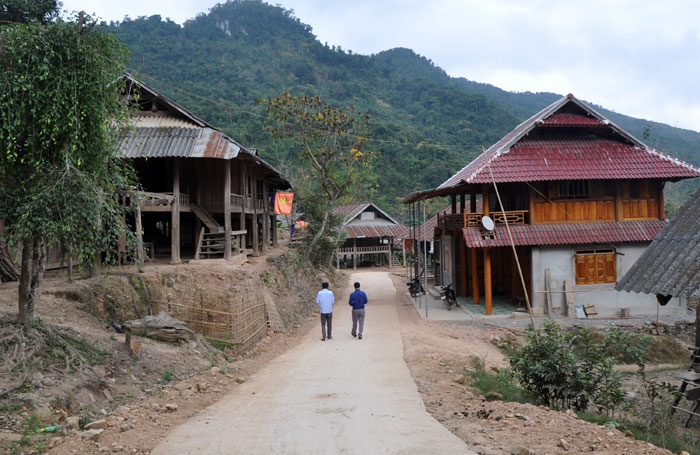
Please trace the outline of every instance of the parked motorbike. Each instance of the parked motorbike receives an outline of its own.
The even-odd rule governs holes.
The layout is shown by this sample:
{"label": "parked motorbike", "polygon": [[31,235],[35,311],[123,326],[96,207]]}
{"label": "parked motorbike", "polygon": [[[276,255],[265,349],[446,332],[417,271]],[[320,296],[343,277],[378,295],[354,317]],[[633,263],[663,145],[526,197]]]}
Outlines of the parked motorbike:
{"label": "parked motorbike", "polygon": [[425,291],[420,281],[419,277],[414,277],[411,281],[407,282],[407,284],[411,297],[416,297],[418,294],[425,295]]}
{"label": "parked motorbike", "polygon": [[457,304],[456,295],[455,291],[452,289],[451,284],[442,287],[440,292],[441,298],[445,303],[449,312],[452,308],[452,306]]}

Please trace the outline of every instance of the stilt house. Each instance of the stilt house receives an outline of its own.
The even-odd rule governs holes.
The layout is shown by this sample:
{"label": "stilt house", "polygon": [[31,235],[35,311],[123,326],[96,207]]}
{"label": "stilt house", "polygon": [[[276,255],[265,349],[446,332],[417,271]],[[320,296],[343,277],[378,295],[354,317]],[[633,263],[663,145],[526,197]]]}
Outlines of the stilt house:
{"label": "stilt house", "polygon": [[374,204],[370,203],[357,204],[337,207],[334,213],[343,217],[344,221],[341,227],[341,234],[345,239],[344,243],[336,249],[336,265],[339,269],[342,263],[347,266],[351,263],[354,269],[359,265],[387,265],[391,267],[399,264],[394,254],[394,242],[406,238],[408,231],[405,226],[400,224]]}
{"label": "stilt house", "polygon": [[192,259],[221,258],[230,259],[235,255],[258,255],[277,243],[277,232],[273,203],[274,191],[290,188],[289,184],[281,174],[257,155],[255,150],[246,148],[145,84],[127,75],[124,79],[127,94],[139,108],[130,126],[121,132],[119,146],[121,156],[132,161],[143,191],[122,193],[122,201],[133,209],[133,222],[138,236],[142,233],[142,244],[150,255],[169,256],[171,263],[179,263],[185,257]]}
{"label": "stilt house", "polygon": [[[656,314],[656,297],[632,295],[615,291],[615,284],[641,255],[665,225],[663,190],[666,182],[700,176],[699,169],[647,146],[571,95],[567,95],[525,121],[437,188],[412,194],[404,202],[413,204],[434,197],[450,197],[450,212],[439,218],[435,239],[440,256],[439,284],[453,283],[458,295],[473,304],[485,304],[485,313],[490,315],[494,299],[532,307],[534,314],[574,315],[578,307],[585,309],[588,316],[613,316]],[[662,311],[669,313],[685,312],[684,303],[674,298]],[[483,209],[477,210],[477,200],[483,201]]]}

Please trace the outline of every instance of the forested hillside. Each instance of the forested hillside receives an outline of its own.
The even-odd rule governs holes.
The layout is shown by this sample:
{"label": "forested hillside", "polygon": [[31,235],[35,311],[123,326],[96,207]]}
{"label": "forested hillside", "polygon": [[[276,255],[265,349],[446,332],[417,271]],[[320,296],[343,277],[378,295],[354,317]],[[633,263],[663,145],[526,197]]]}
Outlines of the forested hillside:
{"label": "forested hillside", "polygon": [[[181,26],[157,16],[139,18],[109,25],[131,50],[131,73],[245,145],[257,149],[262,157],[282,171],[294,182],[296,151],[287,144],[273,141],[264,128],[269,122],[263,106],[256,103],[256,99],[279,96],[284,90],[295,96],[314,95],[340,109],[350,106],[370,114],[372,140],[369,147],[381,153],[374,169],[380,177],[372,194],[351,194],[349,202],[370,200],[401,219],[405,209],[399,202],[412,191],[436,187],[523,120],[565,94],[539,93],[509,93],[490,85],[450,77],[427,58],[400,47],[368,56],[355,54],[332,44],[319,42],[308,25],[290,11],[255,0],[236,0],[214,6],[208,14],[201,14]],[[700,134],[615,114],[594,105],[602,113],[632,134],[663,151],[695,164],[700,164]]]}

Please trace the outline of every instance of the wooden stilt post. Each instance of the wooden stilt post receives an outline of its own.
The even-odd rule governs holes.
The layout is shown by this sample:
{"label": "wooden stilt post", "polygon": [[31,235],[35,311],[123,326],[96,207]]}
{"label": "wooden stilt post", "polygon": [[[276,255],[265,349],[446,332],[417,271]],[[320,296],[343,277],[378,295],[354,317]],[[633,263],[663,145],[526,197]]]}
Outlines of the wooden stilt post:
{"label": "wooden stilt post", "polygon": [[484,283],[485,305],[485,315],[492,315],[492,306],[493,302],[492,293],[491,261],[490,248],[484,248]]}
{"label": "wooden stilt post", "polygon": [[229,260],[231,259],[232,242],[231,225],[231,160],[225,160],[224,170],[225,174],[224,179],[224,235],[224,259]]}
{"label": "wooden stilt post", "polygon": [[356,270],[357,266],[357,252],[356,239],[353,239],[353,270]]}
{"label": "wooden stilt post", "polygon": [[137,244],[136,252],[139,271],[143,271],[144,265],[144,254],[143,233],[141,213],[141,199],[137,196],[134,206],[135,212],[135,228],[136,232]]}
{"label": "wooden stilt post", "polygon": [[179,202],[180,198],[179,187],[180,182],[179,175],[180,162],[178,158],[174,158],[173,165],[173,188],[172,192],[174,197],[171,208],[171,264],[178,264],[181,262],[180,257],[180,206]]}
{"label": "wooden stilt post", "polygon": [[473,304],[480,304],[480,296],[478,270],[478,259],[477,252],[476,248],[470,248],[471,276],[472,288]]}

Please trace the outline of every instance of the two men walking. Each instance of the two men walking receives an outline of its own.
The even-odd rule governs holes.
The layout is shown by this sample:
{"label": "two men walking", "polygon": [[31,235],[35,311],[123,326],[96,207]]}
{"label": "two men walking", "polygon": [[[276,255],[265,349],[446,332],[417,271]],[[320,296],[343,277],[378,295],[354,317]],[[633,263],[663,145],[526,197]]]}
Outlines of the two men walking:
{"label": "two men walking", "polygon": [[[354,291],[350,294],[348,302],[352,309],[352,326],[351,335],[361,340],[363,336],[365,313],[365,305],[369,302],[366,293],[360,289],[360,282],[354,282]],[[322,337],[322,341],[328,339],[332,339],[332,308],[335,301],[333,292],[328,289],[329,284],[326,282],[322,282],[322,289],[317,293],[316,302],[319,306],[320,310]]]}

